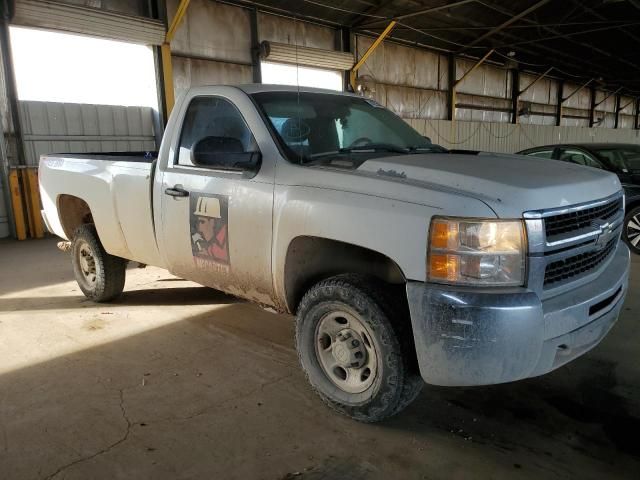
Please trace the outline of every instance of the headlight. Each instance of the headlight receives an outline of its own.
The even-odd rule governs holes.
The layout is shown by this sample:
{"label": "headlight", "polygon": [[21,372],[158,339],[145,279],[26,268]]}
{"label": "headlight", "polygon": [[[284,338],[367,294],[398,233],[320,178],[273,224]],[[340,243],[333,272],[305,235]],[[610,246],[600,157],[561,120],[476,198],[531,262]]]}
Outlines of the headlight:
{"label": "headlight", "polygon": [[434,217],[431,223],[427,261],[427,279],[432,282],[451,284],[489,286],[520,286],[524,284],[525,272],[526,245],[523,221],[517,220],[484,220],[469,218],[452,218]]}

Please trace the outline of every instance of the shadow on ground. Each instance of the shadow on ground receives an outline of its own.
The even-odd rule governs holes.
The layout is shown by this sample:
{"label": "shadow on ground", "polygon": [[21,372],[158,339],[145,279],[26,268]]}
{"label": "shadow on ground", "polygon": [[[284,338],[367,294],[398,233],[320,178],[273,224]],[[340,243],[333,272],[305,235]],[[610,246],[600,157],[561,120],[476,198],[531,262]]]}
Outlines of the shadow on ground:
{"label": "shadow on ground", "polygon": [[[244,303],[240,299],[206,287],[176,287],[172,288],[159,288],[144,290],[125,291],[116,301],[102,305],[107,310],[113,306],[150,306],[209,305],[215,304],[219,305],[233,303]],[[9,312],[26,311],[49,310],[53,308],[68,309],[95,308],[96,304],[89,300],[80,293],[78,288],[74,285],[70,292],[74,292],[74,295],[56,296],[52,295],[28,297],[22,296],[18,297],[0,298],[0,312],[4,311]],[[161,281],[173,280],[169,279]]]}
{"label": "shadow on ground", "polygon": [[[416,403],[400,416],[377,425],[358,424],[329,411],[310,390],[298,367],[293,345],[293,325],[290,317],[275,315],[207,288],[177,288],[168,290],[140,290],[126,293],[111,309],[150,305],[212,304],[204,313],[178,318],[175,322],[115,341],[99,344],[0,376],[0,478],[266,478],[340,479],[345,478],[504,478],[631,477],[640,465],[640,453],[636,436],[639,428],[635,386],[619,386],[613,363],[588,356],[549,376],[508,385],[459,389],[427,387]],[[63,297],[68,309],[83,303],[74,297]],[[118,323],[102,322],[98,330],[118,329]],[[29,310],[38,309],[34,299],[24,299]]]}

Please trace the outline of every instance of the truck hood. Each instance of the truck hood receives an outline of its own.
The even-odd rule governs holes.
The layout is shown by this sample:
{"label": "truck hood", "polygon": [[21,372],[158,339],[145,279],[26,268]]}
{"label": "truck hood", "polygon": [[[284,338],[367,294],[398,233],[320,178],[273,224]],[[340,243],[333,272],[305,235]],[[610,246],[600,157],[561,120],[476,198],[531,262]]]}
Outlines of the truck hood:
{"label": "truck hood", "polygon": [[473,197],[485,203],[501,218],[520,218],[523,212],[577,204],[607,197],[622,189],[616,175],[598,169],[557,161],[517,155],[491,154],[468,155],[464,154],[441,154],[429,153],[387,157],[368,160],[359,167],[358,171],[429,189],[436,189]]}

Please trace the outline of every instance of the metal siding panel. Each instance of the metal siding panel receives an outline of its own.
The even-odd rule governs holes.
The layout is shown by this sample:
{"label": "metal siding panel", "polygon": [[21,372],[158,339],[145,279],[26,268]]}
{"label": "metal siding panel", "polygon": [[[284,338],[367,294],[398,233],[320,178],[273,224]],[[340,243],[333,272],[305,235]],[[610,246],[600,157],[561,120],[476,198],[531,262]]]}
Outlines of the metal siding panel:
{"label": "metal siding panel", "polygon": [[[187,12],[171,43],[172,52],[210,59],[223,60],[251,64],[251,54],[250,14],[247,9],[205,0],[191,0]],[[174,16],[177,9],[178,0],[167,0],[167,8],[169,23]]]}
{"label": "metal siding panel", "polygon": [[[510,74],[507,70],[490,65],[484,64],[481,65],[458,85],[457,90],[460,93],[464,93],[494,97],[503,98],[509,98],[511,89]],[[460,79],[468,71],[473,67],[476,62],[458,58],[456,61],[456,66],[457,78]]]}
{"label": "metal siding panel", "polygon": [[[582,84],[568,83],[564,83],[563,98],[573,95],[563,103],[563,107],[570,108],[589,110],[591,103],[591,96],[590,89],[586,87],[582,88]],[[581,88],[577,93],[573,94],[577,88]]]}
{"label": "metal siding panel", "polygon": [[418,90],[419,102],[419,112],[418,116],[421,118],[440,119],[445,119],[447,116],[447,93],[433,90]]}
{"label": "metal siding panel", "polygon": [[635,100],[633,97],[621,96],[620,102],[620,106],[626,108],[622,108],[620,112],[622,114],[628,115],[632,115],[634,114],[635,106]]}
{"label": "metal siding panel", "polygon": [[[379,82],[396,85],[418,87],[428,89],[438,89],[439,85],[446,86],[447,74],[446,57],[439,73],[439,63],[442,56],[436,53],[386,42],[384,42],[371,54],[362,68],[361,74],[369,74]],[[374,41],[372,37],[357,36],[357,57],[361,58]]]}
{"label": "metal siding panel", "polygon": [[614,113],[616,106],[616,96],[614,95],[608,96],[610,97],[603,101],[605,97],[611,94],[611,92],[606,92],[597,90],[596,93],[596,104],[600,104],[597,107],[597,111],[602,112],[609,112]]}
{"label": "metal siding panel", "polygon": [[65,134],[70,135],[84,135],[83,126],[82,110],[80,104],[75,104],[65,103],[63,107],[65,122]]}
{"label": "metal siding panel", "polygon": [[143,133],[141,116],[140,115],[140,109],[128,107],[126,108],[127,124],[128,125],[127,132],[128,135],[137,136],[141,136]]}
{"label": "metal siding panel", "polygon": [[64,105],[60,103],[45,103],[46,118],[48,131],[44,133],[55,135],[63,135],[67,132],[66,119],[64,113]]}
{"label": "metal siding panel", "polygon": [[[267,14],[260,12],[258,16],[258,28],[260,41],[266,40],[281,43],[331,50],[335,50],[335,30],[330,28],[288,18]],[[246,38],[251,38],[248,34]]]}
{"label": "metal siding panel", "polygon": [[117,136],[125,136],[127,132],[129,127],[126,112],[126,107],[122,106],[114,106],[111,111],[113,119],[114,129],[114,134]]}
{"label": "metal siding panel", "polygon": [[177,95],[190,87],[217,84],[235,84],[250,83],[252,80],[252,68],[248,66],[227,63],[193,59],[172,56],[174,79],[174,87]]}
{"label": "metal siding panel", "polygon": [[155,129],[153,117],[153,109],[149,108],[144,109],[140,109],[141,124],[143,135],[150,135],[155,136]]}
{"label": "metal siding panel", "polygon": [[600,142],[615,142],[640,144],[640,130],[597,128],[569,127],[482,122],[435,120],[410,119],[406,120],[421,133],[431,138],[433,142],[448,148],[476,150],[503,153],[512,153],[537,146],[560,143]]}
{"label": "metal siding panel", "polygon": [[[546,77],[541,79],[523,93],[520,97],[520,101],[526,101],[549,105],[555,105],[557,98],[557,93],[558,85],[556,80]],[[535,75],[520,73],[520,91],[528,87],[538,77]]]}
{"label": "metal siding panel", "polygon": [[115,119],[113,113],[113,109],[108,106],[98,105],[96,107],[98,123],[99,131],[100,135],[116,135],[116,128]]}
{"label": "metal siding panel", "polygon": [[415,89],[406,88],[389,85],[387,85],[387,108],[388,108],[400,116],[408,118],[415,118],[419,112],[417,95]]}
{"label": "metal siding panel", "polygon": [[37,165],[41,154],[52,153],[116,151],[128,151],[133,139],[137,150],[155,150],[155,139],[152,119],[152,110],[148,107],[130,107],[26,101],[19,102],[24,128],[25,144],[25,153],[28,165]]}
{"label": "metal siding panel", "polygon": [[621,114],[619,117],[619,128],[624,129],[633,129],[635,124],[635,117],[631,115],[625,115]]}
{"label": "metal siding panel", "polygon": [[99,135],[100,133],[97,105],[81,104],[81,110],[80,112],[83,130],[84,135]]}

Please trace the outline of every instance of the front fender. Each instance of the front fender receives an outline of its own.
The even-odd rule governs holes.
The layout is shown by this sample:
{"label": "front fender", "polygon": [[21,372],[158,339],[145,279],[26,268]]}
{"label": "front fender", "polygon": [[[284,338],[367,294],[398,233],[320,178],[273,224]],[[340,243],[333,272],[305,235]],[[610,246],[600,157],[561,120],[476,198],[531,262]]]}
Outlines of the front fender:
{"label": "front fender", "polygon": [[366,248],[387,257],[396,263],[407,280],[424,281],[428,231],[431,216],[439,214],[495,217],[494,213],[480,201],[451,195],[446,209],[384,198],[379,196],[314,187],[276,185],[274,209],[273,267],[275,292],[284,305],[286,297],[285,276],[286,255],[290,244],[297,236],[308,236],[329,239]]}

